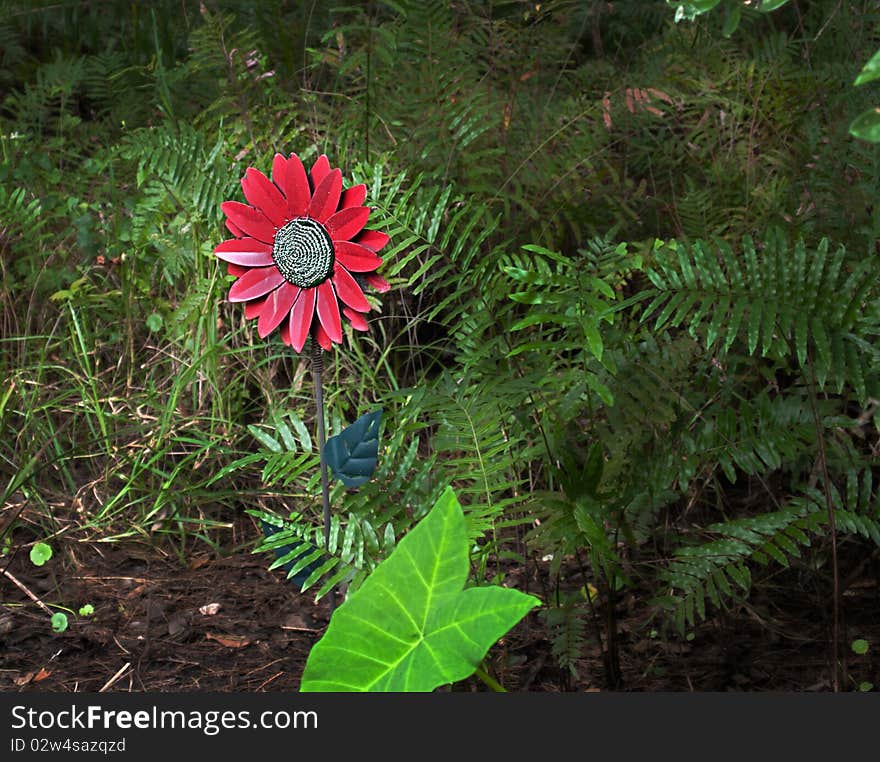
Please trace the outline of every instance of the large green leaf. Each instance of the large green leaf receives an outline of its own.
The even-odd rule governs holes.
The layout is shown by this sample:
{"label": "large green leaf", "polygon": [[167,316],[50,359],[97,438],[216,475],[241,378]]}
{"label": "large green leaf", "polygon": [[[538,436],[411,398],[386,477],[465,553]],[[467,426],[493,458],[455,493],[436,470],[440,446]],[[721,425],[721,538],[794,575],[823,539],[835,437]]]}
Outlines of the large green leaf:
{"label": "large green leaf", "polygon": [[880,108],[875,107],[864,112],[853,121],[850,126],[850,133],[856,137],[871,142],[880,142]]}
{"label": "large green leaf", "polygon": [[880,50],[878,50],[866,64],[854,82],[856,87],[880,78]]}
{"label": "large green leaf", "polygon": [[513,589],[492,586],[463,589],[469,570],[468,541],[463,512],[452,489],[448,487],[429,513],[334,614],[326,633],[310,652],[301,683],[301,691],[428,691],[471,675],[492,645],[540,601]]}

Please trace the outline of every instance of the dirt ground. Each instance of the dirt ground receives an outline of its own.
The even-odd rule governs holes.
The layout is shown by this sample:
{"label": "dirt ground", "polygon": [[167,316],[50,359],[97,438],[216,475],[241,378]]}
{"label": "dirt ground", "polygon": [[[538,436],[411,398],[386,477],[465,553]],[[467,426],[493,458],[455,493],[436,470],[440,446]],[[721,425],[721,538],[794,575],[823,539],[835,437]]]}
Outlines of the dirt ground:
{"label": "dirt ground", "polygon": [[[0,563],[22,587],[47,604],[71,609],[67,632],[53,634],[47,614],[5,575],[0,576],[0,690],[73,692],[296,691],[311,646],[319,639],[328,621],[329,606],[295,590],[280,571],[267,571],[271,557],[246,550],[223,557],[204,551],[187,554],[187,563],[147,545],[112,543],[74,543],[42,568],[32,566],[24,550],[3,558]],[[796,579],[781,577],[765,584],[746,605],[703,622],[688,639],[662,632],[645,594],[628,593],[617,604],[622,691],[830,691],[827,608],[816,601],[822,595]],[[575,674],[557,665],[545,622],[533,612],[488,653],[492,674],[510,691],[591,691],[607,689],[602,654],[591,626]],[[842,635],[847,691],[867,681],[880,687],[880,595],[876,564],[857,571],[844,593],[845,626]],[[510,576],[512,585],[541,595],[552,594],[543,566],[537,564]],[[866,655],[854,654],[849,643],[859,637],[871,644]],[[455,685],[452,690],[488,690],[474,678]],[[83,604],[91,604],[95,614],[85,617],[74,614]]]}

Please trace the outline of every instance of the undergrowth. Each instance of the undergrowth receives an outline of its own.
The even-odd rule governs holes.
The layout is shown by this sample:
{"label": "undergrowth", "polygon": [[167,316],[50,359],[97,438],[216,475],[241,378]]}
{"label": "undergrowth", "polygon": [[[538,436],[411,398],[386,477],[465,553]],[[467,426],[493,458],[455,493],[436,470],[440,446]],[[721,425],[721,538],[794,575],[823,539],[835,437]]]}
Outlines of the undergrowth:
{"label": "undergrowth", "polygon": [[[848,138],[847,125],[871,100],[850,83],[877,44],[875,3],[791,4],[768,17],[745,10],[737,33],[725,38],[712,15],[678,26],[665,3],[371,2],[355,8],[276,0],[257,4],[176,2],[142,4],[9,3],[1,24],[0,243],[2,274],[0,436],[4,537],[10,552],[44,538],[144,542],[185,558],[202,542],[223,553],[255,541],[232,531],[247,508],[283,518],[316,559],[333,559],[311,590],[319,594],[361,580],[452,483],[465,509],[476,580],[499,579],[542,558],[555,585],[546,619],[560,666],[574,673],[586,641],[600,642],[608,684],[620,685],[614,610],[627,590],[644,596],[673,639],[723,612],[735,616],[771,568],[797,564],[819,579],[830,601],[832,538],[857,537],[880,546],[877,484],[878,327],[876,148]],[[383,273],[392,285],[369,329],[328,357],[325,385],[332,434],[377,405],[385,409],[380,470],[359,492],[335,488],[332,544],[322,547],[309,364],[274,337],[260,342],[240,311],[225,302],[228,278],[211,253],[223,236],[219,204],[236,196],[246,166],[268,170],[274,152],[296,152],[306,161],[326,152],[370,192],[371,225],[390,233]]]}

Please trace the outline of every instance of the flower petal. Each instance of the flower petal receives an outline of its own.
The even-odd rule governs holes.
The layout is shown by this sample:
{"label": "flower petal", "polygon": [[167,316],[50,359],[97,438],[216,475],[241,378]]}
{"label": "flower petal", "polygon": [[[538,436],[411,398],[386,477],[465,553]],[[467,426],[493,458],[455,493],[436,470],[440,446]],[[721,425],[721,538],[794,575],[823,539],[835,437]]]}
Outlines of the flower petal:
{"label": "flower petal", "polygon": [[213,252],[218,258],[227,262],[251,267],[267,266],[273,264],[272,253],[272,247],[268,245],[251,238],[243,238],[239,239],[229,239],[220,243]]}
{"label": "flower petal", "polygon": [[329,217],[324,224],[328,233],[333,240],[350,240],[361,231],[366,223],[370,213],[369,207],[360,206],[341,210]]}
{"label": "flower petal", "polygon": [[366,275],[366,279],[370,286],[380,293],[384,293],[390,290],[390,284],[381,276],[372,272],[371,274]]}
{"label": "flower petal", "polygon": [[290,332],[291,344],[296,352],[301,352],[309,335],[313,320],[316,298],[316,292],[314,288],[304,289],[294,305],[290,315]]}
{"label": "flower petal", "polygon": [[249,301],[265,295],[276,288],[284,281],[284,277],[275,266],[251,269],[243,275],[234,283],[230,289],[228,297],[230,302],[238,302]]}
{"label": "flower petal", "polygon": [[355,330],[364,331],[368,331],[368,325],[364,315],[345,306],[342,311],[344,315],[348,318],[352,326]]}
{"label": "flower petal", "polygon": [[322,224],[336,211],[340,199],[342,187],[342,177],[340,169],[335,169],[325,176],[319,185],[315,189],[309,209],[308,215]]}
{"label": "flower petal", "polygon": [[329,336],[319,323],[315,326],[314,337],[315,339],[322,348],[326,351],[330,351],[332,348],[332,344]]}
{"label": "flower petal", "polygon": [[236,237],[240,238],[245,236],[244,232],[227,218],[225,224],[228,230]]}
{"label": "flower petal", "polygon": [[318,186],[331,171],[329,161],[326,155],[322,154],[316,161],[310,173],[310,177],[313,189],[316,189]]}
{"label": "flower petal", "polygon": [[361,312],[367,312],[371,309],[361,289],[348,271],[344,267],[337,263],[334,270],[334,275],[331,280],[341,301],[350,307]]}
{"label": "flower petal", "polygon": [[251,167],[246,170],[246,174],[241,183],[244,194],[250,204],[263,212],[276,228],[285,225],[288,219],[287,208],[287,203],[284,197],[275,185],[260,171]]}
{"label": "flower petal", "polygon": [[290,159],[285,159],[281,154],[276,154],[273,164],[272,176],[281,189],[286,198],[288,213],[290,217],[296,217],[303,216],[307,213],[311,197],[311,193],[307,175],[300,159],[296,154],[291,154]]}
{"label": "flower petal", "polygon": [[281,339],[284,344],[290,346],[292,342],[290,336],[290,320],[286,321],[283,321],[281,325],[279,330],[279,334]]}
{"label": "flower petal", "polygon": [[260,211],[240,202],[232,201],[226,201],[221,204],[221,208],[233,224],[247,235],[265,243],[272,244],[275,236],[275,227],[269,219]]}
{"label": "flower petal", "polygon": [[375,252],[380,251],[390,240],[389,236],[383,232],[372,230],[364,230],[358,238],[357,243],[370,249]]}
{"label": "flower petal", "polygon": [[340,311],[338,301],[331,282],[325,281],[317,286],[317,313],[320,323],[332,341],[340,343],[342,339]]}
{"label": "flower petal", "polygon": [[360,184],[343,191],[340,202],[340,209],[350,208],[362,205],[366,197],[367,192],[367,188],[365,184]]}
{"label": "flower petal", "polygon": [[227,270],[228,274],[238,278],[250,271],[251,267],[242,266],[237,264],[227,263]]}
{"label": "flower petal", "polygon": [[288,316],[301,291],[299,287],[293,285],[288,282],[284,283],[267,297],[265,307],[261,312],[258,324],[258,334],[260,338],[264,338],[283,322],[284,318]]}
{"label": "flower petal", "polygon": [[347,268],[350,272],[370,272],[376,270],[382,263],[382,259],[376,256],[374,252],[367,248],[358,244],[348,241],[335,241],[334,246],[335,254],[338,261]]}
{"label": "flower petal", "polygon": [[266,303],[267,299],[266,296],[258,299],[245,303],[244,308],[245,319],[252,319],[258,317]]}

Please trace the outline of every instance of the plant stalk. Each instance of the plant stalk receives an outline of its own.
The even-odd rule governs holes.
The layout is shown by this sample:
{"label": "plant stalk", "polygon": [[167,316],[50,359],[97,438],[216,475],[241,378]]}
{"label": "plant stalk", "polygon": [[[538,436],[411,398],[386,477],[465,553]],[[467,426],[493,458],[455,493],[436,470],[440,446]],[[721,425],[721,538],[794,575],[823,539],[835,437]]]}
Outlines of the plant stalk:
{"label": "plant stalk", "polygon": [[[318,343],[312,338],[312,373],[314,381],[318,438],[318,445],[320,460],[324,534],[324,544],[325,552],[329,552],[329,547],[331,523],[328,470],[324,453],[326,437],[322,381],[323,367],[323,351]],[[335,591],[331,589],[329,596],[331,617],[335,607]]]}
{"label": "plant stalk", "polygon": [[819,414],[817,402],[817,384],[814,364],[811,353],[809,359],[810,377],[809,400],[817,436],[819,464],[821,468],[825,501],[828,520],[832,569],[832,654],[831,667],[832,689],[834,693],[840,692],[840,608],[841,594],[837,545],[835,513],[830,491],[831,487],[826,455],[824,436],[824,428]]}

